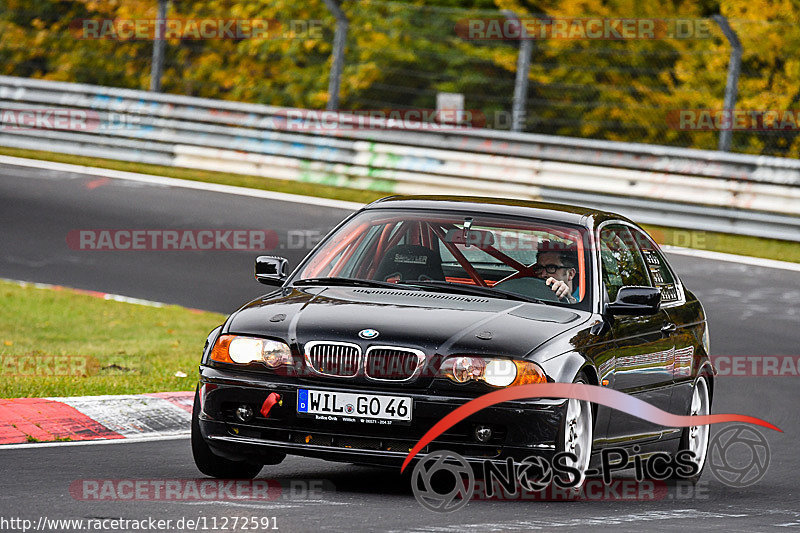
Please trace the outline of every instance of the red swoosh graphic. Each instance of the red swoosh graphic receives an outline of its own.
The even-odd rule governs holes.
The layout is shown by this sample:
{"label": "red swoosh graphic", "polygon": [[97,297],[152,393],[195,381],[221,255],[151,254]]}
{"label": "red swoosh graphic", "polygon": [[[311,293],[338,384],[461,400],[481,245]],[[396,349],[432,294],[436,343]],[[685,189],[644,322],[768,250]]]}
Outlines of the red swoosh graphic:
{"label": "red swoosh graphic", "polygon": [[782,432],[781,429],[761,419],[747,415],[731,414],[723,414],[696,416],[677,415],[666,412],[644,401],[619,391],[594,385],[559,383],[547,383],[516,386],[488,393],[472,400],[451,412],[434,425],[417,443],[408,454],[401,468],[401,472],[406,468],[414,456],[434,439],[460,421],[481,410],[496,404],[508,401],[533,398],[571,398],[604,405],[631,415],[663,426],[674,427],[685,427],[726,422],[739,422],[750,423]]}

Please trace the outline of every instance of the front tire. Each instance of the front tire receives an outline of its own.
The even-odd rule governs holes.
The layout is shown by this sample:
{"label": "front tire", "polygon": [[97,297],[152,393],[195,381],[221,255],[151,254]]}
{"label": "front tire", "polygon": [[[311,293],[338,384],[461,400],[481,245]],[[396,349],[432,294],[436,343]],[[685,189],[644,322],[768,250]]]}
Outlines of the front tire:
{"label": "front tire", "polygon": [[[559,434],[557,445],[557,452],[569,452],[575,454],[577,461],[564,460],[565,464],[575,468],[581,473],[573,489],[581,489],[586,479],[586,472],[589,467],[593,444],[593,412],[591,402],[568,398],[565,416]],[[580,384],[587,384],[587,380],[581,373],[573,383]],[[568,481],[572,484],[575,480],[573,475],[568,475]]]}
{"label": "front tire", "polygon": [[200,405],[198,392],[196,392],[194,400],[191,425],[191,446],[195,463],[200,472],[211,477],[223,479],[251,479],[257,476],[264,465],[247,461],[233,461],[214,454],[201,435],[199,424]]}

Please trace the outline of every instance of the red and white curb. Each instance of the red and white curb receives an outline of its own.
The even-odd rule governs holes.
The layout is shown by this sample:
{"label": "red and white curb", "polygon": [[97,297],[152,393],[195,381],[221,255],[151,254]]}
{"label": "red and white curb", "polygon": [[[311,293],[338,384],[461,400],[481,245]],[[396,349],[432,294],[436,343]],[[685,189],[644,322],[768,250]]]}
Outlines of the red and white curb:
{"label": "red and white curb", "polygon": [[[155,439],[182,438],[189,435],[194,392],[163,392],[138,395],[116,395],[43,398],[26,398],[0,399],[0,449],[9,448],[83,444],[119,441],[123,439],[151,440]],[[77,293],[102,299],[152,307],[164,307],[170,304],[96,291],[78,289],[50,284],[0,278],[0,280],[21,286]],[[204,311],[188,308],[192,312],[199,313]]]}
{"label": "red and white curb", "polygon": [[117,395],[52,398],[28,398],[0,399],[0,445],[23,446],[39,446],[55,441],[59,444],[89,441],[129,439],[179,438],[189,436],[194,391],[153,393],[140,395]]}

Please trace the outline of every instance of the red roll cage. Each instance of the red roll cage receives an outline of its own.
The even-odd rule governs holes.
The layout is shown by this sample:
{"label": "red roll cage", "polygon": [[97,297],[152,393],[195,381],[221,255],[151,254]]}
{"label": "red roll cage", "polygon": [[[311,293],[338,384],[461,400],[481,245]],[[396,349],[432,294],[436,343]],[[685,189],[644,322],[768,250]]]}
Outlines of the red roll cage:
{"label": "red roll cage", "polygon": [[[471,244],[516,271],[500,280],[495,282],[484,280],[474,267],[451,239],[446,238],[453,231],[463,231],[452,220],[428,216],[421,218],[405,212],[404,217],[388,216],[362,222],[343,235],[336,237],[338,241],[311,261],[301,274],[302,278],[311,277],[318,277],[324,268],[336,260],[327,277],[336,277],[348,262],[368,234],[368,227],[386,224],[368,252],[372,259],[362,264],[355,276],[364,279],[371,279],[384,252],[394,246],[405,236],[406,242],[432,248],[436,242],[441,242],[453,256],[470,278],[446,277],[447,281],[466,284],[472,284],[486,287],[509,280],[526,277],[533,277],[532,265],[525,265],[497,248],[492,243],[482,242],[482,238]],[[583,299],[585,292],[586,273],[583,240],[574,229],[561,229],[550,226],[509,222],[503,229],[523,229],[527,231],[542,231],[562,239],[575,242],[577,247],[579,301]]]}

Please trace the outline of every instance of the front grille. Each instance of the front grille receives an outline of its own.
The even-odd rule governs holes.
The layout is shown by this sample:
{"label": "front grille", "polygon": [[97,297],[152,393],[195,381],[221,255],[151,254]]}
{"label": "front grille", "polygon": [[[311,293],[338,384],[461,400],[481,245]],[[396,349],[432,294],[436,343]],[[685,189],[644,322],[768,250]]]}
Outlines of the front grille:
{"label": "front grille", "polygon": [[305,347],[306,363],[315,371],[324,375],[339,377],[354,377],[358,372],[361,362],[361,350],[359,346],[347,343],[323,342],[308,342]]}
{"label": "front grille", "polygon": [[372,347],[367,350],[365,369],[366,376],[372,379],[390,381],[405,381],[417,376],[425,361],[423,352],[407,348],[385,347]]}

